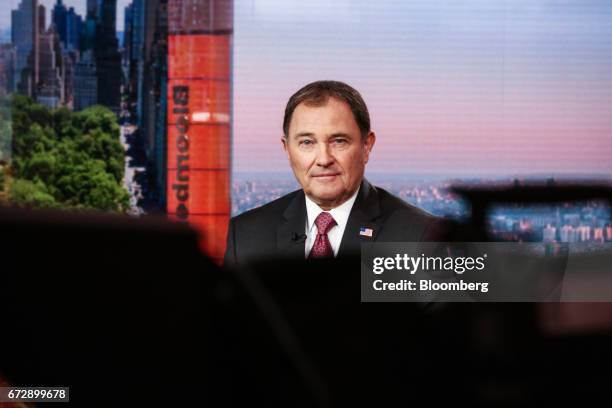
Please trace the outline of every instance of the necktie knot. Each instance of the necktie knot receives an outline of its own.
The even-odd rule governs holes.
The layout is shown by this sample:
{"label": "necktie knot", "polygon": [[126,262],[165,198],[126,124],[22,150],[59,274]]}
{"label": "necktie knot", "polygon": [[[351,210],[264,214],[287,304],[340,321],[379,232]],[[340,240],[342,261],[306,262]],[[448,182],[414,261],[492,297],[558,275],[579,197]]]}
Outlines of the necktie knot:
{"label": "necktie knot", "polygon": [[318,233],[308,258],[333,258],[334,254],[332,247],[327,234],[332,227],[336,225],[336,222],[330,214],[326,212],[321,212],[315,220],[315,224],[318,230]]}
{"label": "necktie knot", "polygon": [[336,225],[336,222],[330,213],[326,212],[321,212],[315,220],[315,224],[317,227],[319,234],[327,234],[332,227]]}

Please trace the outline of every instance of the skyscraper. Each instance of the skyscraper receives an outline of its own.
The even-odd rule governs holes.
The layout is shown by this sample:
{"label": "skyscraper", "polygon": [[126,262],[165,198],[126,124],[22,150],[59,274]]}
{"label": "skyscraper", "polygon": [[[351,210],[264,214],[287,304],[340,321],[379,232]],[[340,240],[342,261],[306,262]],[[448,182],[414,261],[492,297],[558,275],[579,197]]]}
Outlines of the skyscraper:
{"label": "skyscraper", "polygon": [[233,0],[168,0],[168,127],[167,138],[168,148],[167,193],[168,199],[167,210],[169,217],[190,223],[202,232],[204,250],[220,263],[225,249],[225,241],[230,213],[230,143],[231,45],[233,29]]}
{"label": "skyscraper", "polygon": [[145,2],[143,17],[142,43],[140,47],[139,57],[138,78],[139,87],[138,108],[139,118],[138,125],[143,131],[142,133],[145,138],[145,145],[149,158],[151,155],[151,150],[153,147],[153,131],[152,127],[154,122],[154,96],[151,90],[151,86],[155,78],[153,78],[152,59],[152,54],[154,47],[154,38],[158,23],[158,18],[160,0],[150,0]]}
{"label": "skyscraper", "polygon": [[134,94],[136,97],[136,115],[138,119],[138,125],[142,126],[142,121],[143,114],[142,110],[143,106],[144,80],[144,68],[143,53],[145,33],[145,12],[147,7],[151,7],[143,0],[134,0],[133,5],[132,30],[131,61],[130,66],[130,82],[134,87]]}
{"label": "skyscraper", "polygon": [[70,8],[67,13],[66,18],[66,39],[65,48],[69,51],[75,51],[79,49],[80,43],[80,38],[83,27],[83,21],[82,17],[75,12],[74,8]]}
{"label": "skyscraper", "polygon": [[2,44],[0,47],[0,96],[13,92],[15,88],[14,80],[16,56],[15,47],[11,44]]}
{"label": "skyscraper", "polygon": [[61,0],[57,0],[52,12],[52,22],[55,27],[60,39],[63,49],[72,51],[78,49],[79,43],[80,33],[82,29],[82,17],[75,12],[74,8],[67,9]]}
{"label": "skyscraper", "polygon": [[80,33],[79,49],[80,53],[80,59],[75,63],[74,74],[74,110],[79,111],[85,109],[98,103],[98,82],[96,60],[94,52],[96,44],[98,4],[98,0],[87,0],[87,14]]}
{"label": "skyscraper", "polygon": [[99,5],[101,0],[87,0],[87,12],[86,17],[89,18],[91,17],[95,20],[98,16]]}
{"label": "skyscraper", "polygon": [[56,108],[64,103],[64,94],[65,90],[64,79],[63,59],[59,36],[53,24],[48,30],[39,36],[40,61],[39,76],[39,80],[36,85],[35,97],[38,102],[50,108]]}
{"label": "skyscraper", "polygon": [[168,80],[168,0],[159,0],[158,21],[152,53],[152,66],[155,71],[154,75],[156,94],[154,133],[154,141],[153,158],[156,170],[154,174],[153,185],[153,189],[157,194],[157,202],[161,208],[165,209],[167,204],[166,188],[167,182],[167,141],[166,133],[167,125],[167,112],[168,102],[167,98]]}
{"label": "skyscraper", "polygon": [[164,98],[167,91],[167,62],[168,52],[167,45],[168,25],[167,0],[152,0],[143,3],[144,29],[135,37],[143,39],[140,54],[141,58],[136,62],[138,66],[136,74],[137,92],[137,111],[139,134],[142,139],[147,160],[147,171],[151,185],[147,198],[154,210],[161,210],[165,209],[166,193],[166,116],[167,102]]}
{"label": "skyscraper", "polygon": [[123,50],[123,54],[124,64],[130,61],[131,55],[131,48],[133,25],[133,2],[124,8],[124,28],[123,45],[122,43]]}
{"label": "skyscraper", "polygon": [[145,29],[145,8],[146,4],[145,0],[133,0],[133,17],[132,22],[133,26],[132,49],[132,59],[137,61],[141,59],[143,45],[144,41]]}
{"label": "skyscraper", "polygon": [[[33,93],[34,87],[38,79],[39,55],[38,45],[39,29],[39,6],[37,0],[22,0],[17,9],[12,11],[11,18],[11,32],[12,42],[16,49],[16,56],[14,77],[15,83],[15,87],[20,89],[21,92],[30,95]],[[28,69],[28,62],[30,62],[30,69]]]}
{"label": "skyscraper", "polygon": [[118,49],[118,41],[116,37],[116,9],[117,5],[116,0],[100,0],[97,6],[97,21],[94,45],[94,50],[98,80],[97,90],[98,96],[98,103],[105,106],[118,113],[120,106],[121,68],[121,56]]}
{"label": "skyscraper", "polygon": [[46,9],[43,4],[39,4],[38,7],[38,29],[39,33],[43,33],[45,31],[46,27]]}
{"label": "skyscraper", "polygon": [[[129,103],[133,103],[137,100],[136,63],[133,57],[134,50],[133,46],[134,30],[134,12],[135,6],[133,1],[125,9],[124,35],[123,42],[123,70],[126,82],[125,83],[125,89]],[[128,108],[133,108],[130,104]]]}
{"label": "skyscraper", "polygon": [[67,44],[67,15],[68,11],[62,0],[57,0],[57,1],[52,10],[52,22],[59,36],[60,40],[63,44]]}
{"label": "skyscraper", "polygon": [[100,27],[100,36],[105,38],[103,39],[110,44],[118,45],[116,34],[116,18],[117,0],[101,0],[99,3],[98,15],[97,19]]}
{"label": "skyscraper", "polygon": [[98,91],[98,80],[96,68],[95,58],[93,54],[93,50],[86,50],[81,56],[80,60],[76,64],[74,78],[74,110],[79,111],[97,104],[98,98],[97,89]]}
{"label": "skyscraper", "polygon": [[63,51],[63,70],[64,92],[64,104],[71,109],[75,108],[74,107],[75,77],[76,64],[78,60],[78,56],[77,51]]}
{"label": "skyscraper", "polygon": [[88,50],[93,50],[95,46],[96,37],[97,23],[96,19],[88,15],[83,24],[80,36],[79,48],[82,53]]}

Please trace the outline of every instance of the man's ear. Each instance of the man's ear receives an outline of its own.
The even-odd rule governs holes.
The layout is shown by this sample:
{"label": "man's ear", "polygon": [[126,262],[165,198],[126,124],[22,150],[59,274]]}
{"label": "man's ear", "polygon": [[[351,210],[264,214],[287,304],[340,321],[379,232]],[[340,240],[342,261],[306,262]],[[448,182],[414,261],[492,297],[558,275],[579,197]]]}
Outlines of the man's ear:
{"label": "man's ear", "polygon": [[368,163],[370,153],[374,145],[376,140],[376,136],[374,132],[370,131],[366,137],[364,144],[364,163]]}
{"label": "man's ear", "polygon": [[287,152],[288,147],[287,145],[288,141],[286,137],[284,136],[281,137],[281,142],[283,146],[284,151]]}

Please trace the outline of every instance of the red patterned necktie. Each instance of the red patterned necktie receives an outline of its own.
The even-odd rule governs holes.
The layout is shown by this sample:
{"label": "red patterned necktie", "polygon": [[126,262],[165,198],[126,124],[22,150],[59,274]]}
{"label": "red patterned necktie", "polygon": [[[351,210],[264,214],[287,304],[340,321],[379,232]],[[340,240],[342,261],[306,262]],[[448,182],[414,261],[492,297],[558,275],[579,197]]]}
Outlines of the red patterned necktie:
{"label": "red patterned necktie", "polygon": [[318,232],[313,246],[309,254],[309,258],[334,258],[334,253],[327,235],[330,229],[336,225],[336,222],[330,213],[325,212],[321,212],[315,220],[315,225],[317,226]]}

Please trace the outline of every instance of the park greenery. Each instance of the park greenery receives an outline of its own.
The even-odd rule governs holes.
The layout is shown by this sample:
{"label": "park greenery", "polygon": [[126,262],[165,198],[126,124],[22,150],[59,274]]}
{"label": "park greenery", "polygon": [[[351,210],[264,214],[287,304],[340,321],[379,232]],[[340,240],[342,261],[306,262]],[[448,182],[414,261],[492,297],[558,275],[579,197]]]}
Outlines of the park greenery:
{"label": "park greenery", "polygon": [[105,107],[95,106],[79,112],[73,112],[65,108],[51,110],[22,95],[12,95],[9,103],[3,103],[0,112],[0,200],[11,205],[33,208],[54,208],[76,210],[96,210],[122,212],[128,207],[129,195],[122,185],[125,154],[119,139],[120,131],[116,116]]}

